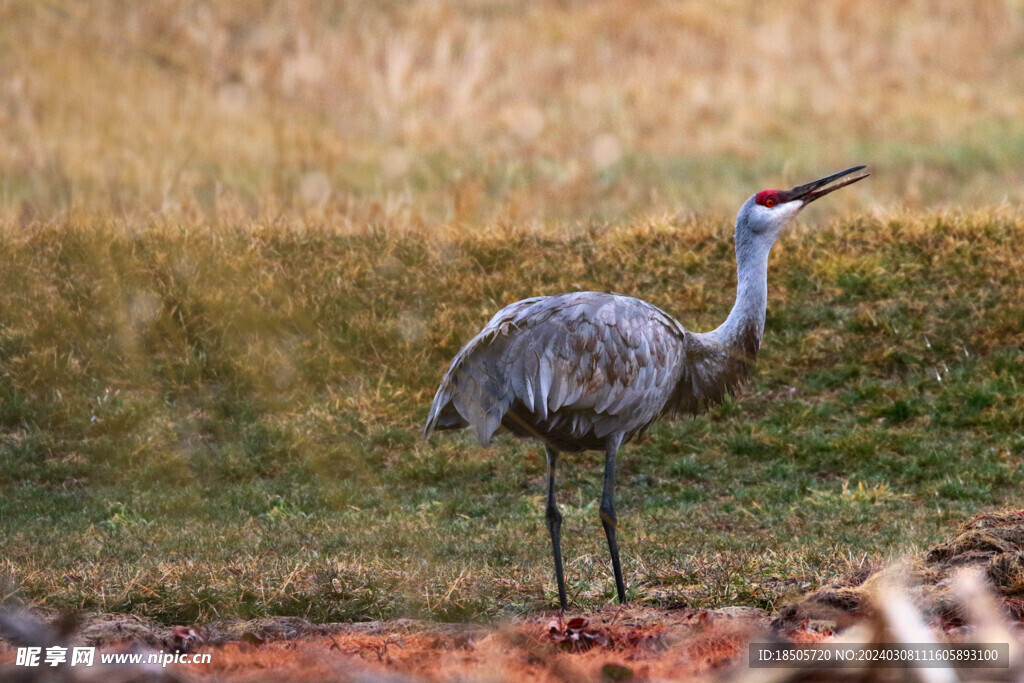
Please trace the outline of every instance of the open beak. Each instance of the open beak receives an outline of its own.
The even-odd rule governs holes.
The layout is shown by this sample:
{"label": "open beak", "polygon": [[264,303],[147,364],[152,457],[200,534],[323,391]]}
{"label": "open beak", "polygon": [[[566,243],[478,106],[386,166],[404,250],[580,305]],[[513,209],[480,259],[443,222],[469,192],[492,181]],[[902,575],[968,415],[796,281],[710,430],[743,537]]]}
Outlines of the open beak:
{"label": "open beak", "polygon": [[845,170],[796,187],[783,193],[780,199],[785,202],[800,200],[806,205],[836,190],[862,180],[871,174],[866,173],[847,179],[833,185],[828,185],[832,182],[856,172],[863,170],[867,166],[859,165]]}

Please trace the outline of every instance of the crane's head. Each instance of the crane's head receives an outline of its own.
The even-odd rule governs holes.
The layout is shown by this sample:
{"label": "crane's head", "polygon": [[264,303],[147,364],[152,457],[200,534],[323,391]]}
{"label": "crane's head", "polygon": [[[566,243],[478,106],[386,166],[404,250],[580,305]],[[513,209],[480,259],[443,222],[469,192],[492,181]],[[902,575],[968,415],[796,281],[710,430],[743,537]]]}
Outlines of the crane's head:
{"label": "crane's head", "polygon": [[867,173],[848,178],[832,185],[833,182],[867,168],[859,165],[788,190],[769,189],[759,192],[748,199],[741,208],[737,218],[736,231],[736,250],[752,248],[770,249],[781,231],[802,209],[812,202],[836,190],[869,177]]}

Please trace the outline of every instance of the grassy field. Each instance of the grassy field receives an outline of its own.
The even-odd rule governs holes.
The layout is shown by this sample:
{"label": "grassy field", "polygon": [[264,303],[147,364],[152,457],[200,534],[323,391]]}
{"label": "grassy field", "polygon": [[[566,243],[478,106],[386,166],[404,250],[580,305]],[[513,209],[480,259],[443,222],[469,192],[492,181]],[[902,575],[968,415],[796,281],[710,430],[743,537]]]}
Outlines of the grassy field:
{"label": "grassy field", "polygon": [[[136,234],[106,222],[40,227],[4,237],[2,253],[2,487],[3,567],[24,596],[54,607],[134,611],[179,623],[232,615],[299,614],[321,621],[417,615],[458,621],[546,607],[554,601],[542,507],[544,460],[536,445],[506,439],[484,452],[465,435],[420,442],[417,433],[440,373],[459,346],[498,306],[533,293],[593,288],[641,294],[703,330],[727,313],[734,278],[730,234],[712,223],[657,221],[543,237],[501,230],[443,240],[414,235],[349,237],[326,232],[160,226]],[[770,607],[782,596],[849,568],[932,542],[979,508],[1013,503],[1024,485],[1024,388],[1021,383],[1024,277],[1019,250],[1024,221],[980,214],[847,221],[785,235],[773,258],[772,297],[759,373],[748,393],[704,418],[659,426],[622,457],[620,505],[626,576],[634,599],[694,605],[752,604]],[[561,494],[570,591],[581,608],[609,602],[612,589],[597,512],[601,463],[592,453],[568,460]]]}
{"label": "grassy field", "polygon": [[[766,14],[763,3],[461,2],[237,3],[75,3],[54,1],[0,4],[0,596],[68,610],[129,611],[180,624],[231,616],[300,615],[319,621],[421,616],[439,620],[487,619],[556,605],[543,512],[544,454],[533,444],[502,439],[485,452],[463,434],[420,441],[419,429],[447,361],[498,307],[522,297],[583,289],[613,290],[649,299],[698,331],[716,326],[730,309],[735,281],[730,222],[740,202],[756,190],[802,182],[856,163],[870,164],[873,178],[817,203],[773,251],[766,337],[755,381],[740,397],[698,419],[662,424],[622,454],[618,500],[624,568],[633,598],[659,604],[772,606],[834,574],[932,544],[977,510],[1019,503],[1024,484],[1024,260],[1019,249],[1024,232],[1024,9],[1020,2],[912,3],[794,1]],[[597,509],[602,464],[596,453],[567,458],[560,483],[569,594],[581,609],[611,602],[613,590]]]}

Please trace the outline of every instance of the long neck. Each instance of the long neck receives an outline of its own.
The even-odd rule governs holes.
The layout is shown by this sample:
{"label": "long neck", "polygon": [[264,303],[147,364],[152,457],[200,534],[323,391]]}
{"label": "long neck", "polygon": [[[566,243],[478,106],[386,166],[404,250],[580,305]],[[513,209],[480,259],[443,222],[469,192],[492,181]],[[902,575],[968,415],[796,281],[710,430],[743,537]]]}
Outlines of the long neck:
{"label": "long neck", "polygon": [[688,356],[683,363],[685,371],[681,375],[682,382],[676,392],[677,403],[673,408],[697,414],[704,411],[709,404],[720,403],[749,377],[754,365],[764,328],[767,303],[767,286],[768,248],[758,248],[756,243],[745,242],[737,245],[738,280],[736,301],[726,321],[713,331],[694,335],[701,352]]}
{"label": "long neck", "polygon": [[737,245],[737,291],[735,303],[726,321],[709,335],[726,349],[733,350],[739,355],[757,354],[763,334],[767,307],[767,277],[769,250],[756,248],[757,244]]}

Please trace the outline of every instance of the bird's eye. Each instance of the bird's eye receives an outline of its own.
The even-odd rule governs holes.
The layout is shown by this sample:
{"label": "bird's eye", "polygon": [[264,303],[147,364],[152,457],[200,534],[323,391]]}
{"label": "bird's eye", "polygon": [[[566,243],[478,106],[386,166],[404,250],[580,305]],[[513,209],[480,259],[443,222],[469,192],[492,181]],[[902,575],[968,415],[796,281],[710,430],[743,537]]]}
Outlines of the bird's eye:
{"label": "bird's eye", "polygon": [[775,206],[777,202],[776,203],[776,199],[772,198],[767,198],[764,203],[765,207],[771,208]]}

